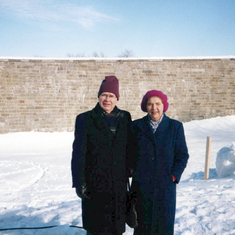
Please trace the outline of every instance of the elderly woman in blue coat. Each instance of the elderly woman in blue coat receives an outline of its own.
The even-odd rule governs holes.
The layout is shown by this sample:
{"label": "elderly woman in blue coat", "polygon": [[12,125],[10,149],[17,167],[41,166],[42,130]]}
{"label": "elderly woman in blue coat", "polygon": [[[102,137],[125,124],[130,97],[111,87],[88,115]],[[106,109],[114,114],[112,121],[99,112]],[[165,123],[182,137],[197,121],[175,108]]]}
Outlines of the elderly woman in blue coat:
{"label": "elderly woman in blue coat", "polygon": [[133,145],[135,149],[135,158],[133,175],[132,190],[137,194],[137,203],[136,207],[138,218],[138,227],[134,231],[134,235],[172,235],[174,232],[174,226],[176,202],[176,184],[179,183],[181,176],[186,166],[189,156],[182,123],[176,120],[167,117],[165,113],[168,108],[167,96],[160,91],[152,90],[146,93],[143,98],[141,104],[142,111],[147,112],[146,116],[132,122]]}

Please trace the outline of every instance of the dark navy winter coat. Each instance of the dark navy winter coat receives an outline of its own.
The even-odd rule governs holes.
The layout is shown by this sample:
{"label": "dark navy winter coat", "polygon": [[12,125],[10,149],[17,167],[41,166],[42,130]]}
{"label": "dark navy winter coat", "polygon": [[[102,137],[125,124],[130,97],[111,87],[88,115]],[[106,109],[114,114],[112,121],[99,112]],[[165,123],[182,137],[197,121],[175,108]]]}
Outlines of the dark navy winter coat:
{"label": "dark navy winter coat", "polygon": [[127,159],[127,147],[128,137],[130,134],[130,129],[131,117],[129,113],[125,111],[121,111],[122,114],[119,119],[116,129],[116,134],[114,138],[108,126],[104,121],[96,107],[92,110],[78,115],[76,119],[75,132],[75,139],[73,144],[72,163],[72,169],[73,187],[80,187],[84,182],[87,186],[89,195],[92,199],[82,199],[82,208],[83,228],[92,233],[117,234],[122,234],[125,230],[126,193],[127,177],[127,170],[128,166]]}
{"label": "dark navy winter coat", "polygon": [[[189,157],[184,134],[183,126],[181,122],[171,119],[164,114],[163,118],[154,135],[150,127],[148,115],[141,119],[136,120],[132,122],[133,140],[134,146],[138,146],[137,148],[135,168],[134,168],[132,188],[137,194],[137,204],[138,222],[139,226],[135,231],[135,235],[172,235],[174,232],[174,225],[176,202],[176,183],[178,183],[185,168]],[[176,179],[175,184],[172,179],[172,174]]]}

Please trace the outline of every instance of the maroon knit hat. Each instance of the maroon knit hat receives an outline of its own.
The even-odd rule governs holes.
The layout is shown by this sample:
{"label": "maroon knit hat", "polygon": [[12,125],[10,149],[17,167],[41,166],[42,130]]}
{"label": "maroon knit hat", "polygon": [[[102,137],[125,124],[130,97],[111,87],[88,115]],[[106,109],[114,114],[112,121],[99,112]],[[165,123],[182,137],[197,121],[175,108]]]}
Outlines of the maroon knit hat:
{"label": "maroon knit hat", "polygon": [[147,112],[147,108],[146,107],[148,99],[154,96],[156,96],[160,98],[161,99],[164,106],[163,112],[166,112],[169,106],[168,102],[167,101],[167,96],[163,93],[160,91],[155,90],[151,90],[147,92],[144,96],[141,103],[141,107],[142,111]]}
{"label": "maroon knit hat", "polygon": [[109,92],[115,94],[117,98],[118,101],[119,99],[119,82],[117,78],[115,77],[117,76],[105,76],[105,78],[102,82],[98,93],[98,97],[104,92]]}

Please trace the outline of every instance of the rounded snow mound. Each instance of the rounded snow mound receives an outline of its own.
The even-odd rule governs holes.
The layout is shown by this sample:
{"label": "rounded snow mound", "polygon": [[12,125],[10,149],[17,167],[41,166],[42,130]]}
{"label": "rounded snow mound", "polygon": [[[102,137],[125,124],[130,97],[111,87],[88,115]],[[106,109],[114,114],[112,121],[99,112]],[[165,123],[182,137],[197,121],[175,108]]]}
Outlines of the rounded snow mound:
{"label": "rounded snow mound", "polygon": [[224,147],[219,150],[217,154],[216,163],[216,171],[218,175],[218,177],[222,178],[234,175],[235,173],[235,143],[234,141],[230,147]]}

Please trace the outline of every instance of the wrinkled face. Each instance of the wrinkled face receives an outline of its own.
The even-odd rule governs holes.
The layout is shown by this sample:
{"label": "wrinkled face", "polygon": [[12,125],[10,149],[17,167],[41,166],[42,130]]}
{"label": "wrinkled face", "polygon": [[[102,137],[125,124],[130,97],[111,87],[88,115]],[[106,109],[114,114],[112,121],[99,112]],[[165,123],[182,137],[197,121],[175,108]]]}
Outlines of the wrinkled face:
{"label": "wrinkled face", "polygon": [[151,119],[151,120],[155,122],[159,120],[163,114],[164,105],[163,105],[162,101],[159,97],[155,96],[154,96],[150,98],[149,98],[147,102],[147,111]]}
{"label": "wrinkled face", "polygon": [[117,96],[116,98],[115,94],[108,92],[103,92],[99,97],[99,99],[98,97],[100,107],[107,113],[111,113],[115,106],[116,106],[117,102]]}

